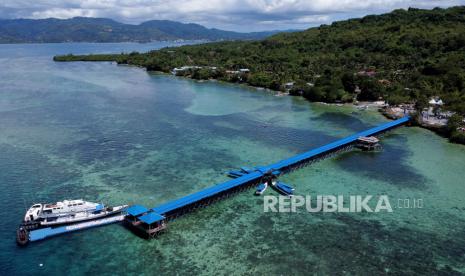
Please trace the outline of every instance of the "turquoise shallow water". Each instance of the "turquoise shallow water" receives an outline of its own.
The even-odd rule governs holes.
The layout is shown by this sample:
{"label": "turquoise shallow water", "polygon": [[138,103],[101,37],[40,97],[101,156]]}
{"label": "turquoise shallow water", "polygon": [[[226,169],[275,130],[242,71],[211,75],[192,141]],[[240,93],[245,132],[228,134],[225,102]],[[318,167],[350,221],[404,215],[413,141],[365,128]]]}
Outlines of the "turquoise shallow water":
{"label": "turquoise shallow water", "polygon": [[316,164],[283,177],[283,181],[293,184],[300,195],[388,195],[395,206],[398,198],[423,199],[424,209],[394,209],[393,213],[300,213],[280,214],[263,212],[263,199],[252,196],[251,190],[170,223],[168,233],[153,241],[141,240],[118,224],[58,237],[23,248],[15,246],[14,232],[24,213],[25,206],[38,201],[46,202],[68,198],[81,198],[113,204],[138,203],[150,207],[226,180],[225,171],[239,166],[268,164],[386,121],[377,112],[359,111],[353,108],[311,104],[299,98],[276,96],[270,92],[215,82],[197,82],[164,75],[150,74],[141,69],[109,63],[54,63],[50,58],[56,54],[101,52],[144,51],[167,44],[78,44],[0,45],[0,210],[0,269],[4,275],[97,274],[273,274],[326,274],[371,275],[393,273],[465,273],[465,184],[463,180],[465,147],[451,144],[428,131],[417,128],[400,128],[382,139],[384,150],[378,153],[351,152]]}

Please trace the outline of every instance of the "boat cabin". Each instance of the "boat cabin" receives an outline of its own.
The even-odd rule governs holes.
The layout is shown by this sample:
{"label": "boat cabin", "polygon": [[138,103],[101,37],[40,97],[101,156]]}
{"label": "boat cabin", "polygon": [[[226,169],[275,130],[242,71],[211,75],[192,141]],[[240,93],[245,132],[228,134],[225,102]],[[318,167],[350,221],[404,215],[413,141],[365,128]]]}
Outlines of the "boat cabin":
{"label": "boat cabin", "polygon": [[375,137],[372,136],[368,137],[358,137],[356,147],[357,147],[364,150],[375,150],[380,148],[379,141],[380,140]]}

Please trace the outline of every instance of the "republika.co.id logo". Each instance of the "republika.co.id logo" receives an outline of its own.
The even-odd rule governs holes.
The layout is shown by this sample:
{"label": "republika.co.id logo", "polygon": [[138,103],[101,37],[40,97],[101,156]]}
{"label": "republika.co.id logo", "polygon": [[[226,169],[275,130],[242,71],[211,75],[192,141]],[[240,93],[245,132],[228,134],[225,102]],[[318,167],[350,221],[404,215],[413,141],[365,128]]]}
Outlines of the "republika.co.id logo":
{"label": "republika.co.id logo", "polygon": [[[331,195],[305,196],[296,195],[291,197],[285,196],[274,196],[268,195],[264,197],[264,212],[281,212],[279,213],[296,212],[303,209],[310,213],[321,212],[333,212],[354,213],[365,212],[372,213],[385,212],[389,213],[393,212],[393,206],[388,196],[384,195],[377,196],[367,195],[363,196],[359,195],[352,195],[348,196],[338,195],[339,196]],[[394,207],[395,208],[423,208],[423,199],[399,199]],[[414,204],[405,204],[411,200]]]}

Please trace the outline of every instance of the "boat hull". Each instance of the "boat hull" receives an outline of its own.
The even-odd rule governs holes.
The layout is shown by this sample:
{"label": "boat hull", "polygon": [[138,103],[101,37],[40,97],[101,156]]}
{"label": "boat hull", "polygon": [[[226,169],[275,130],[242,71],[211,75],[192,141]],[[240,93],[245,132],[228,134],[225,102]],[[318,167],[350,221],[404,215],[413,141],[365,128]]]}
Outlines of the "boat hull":
{"label": "boat hull", "polygon": [[263,183],[265,184],[260,184],[257,188],[256,193],[255,191],[255,195],[262,195],[264,193],[268,186],[267,183]]}
{"label": "boat hull", "polygon": [[55,236],[59,235],[78,231],[88,229],[119,222],[123,221],[125,216],[124,214],[119,214],[111,216],[97,219],[88,221],[81,222],[63,226],[46,227],[39,229],[33,230],[28,233],[28,242],[33,242],[43,240]]}
{"label": "boat hull", "polygon": [[81,222],[98,219],[115,215],[121,213],[127,206],[124,207],[122,206],[116,210],[112,211],[105,211],[101,213],[97,214],[94,214],[90,216],[82,217],[77,218],[72,220],[59,222],[61,221],[53,222],[42,222],[39,224],[43,227],[57,226],[61,226]]}
{"label": "boat hull", "polygon": [[277,182],[273,187],[281,194],[292,197],[293,196],[294,188],[281,182]]}
{"label": "boat hull", "polygon": [[18,245],[22,246],[26,246],[29,242],[29,231],[24,228],[20,227],[16,232],[16,241]]}

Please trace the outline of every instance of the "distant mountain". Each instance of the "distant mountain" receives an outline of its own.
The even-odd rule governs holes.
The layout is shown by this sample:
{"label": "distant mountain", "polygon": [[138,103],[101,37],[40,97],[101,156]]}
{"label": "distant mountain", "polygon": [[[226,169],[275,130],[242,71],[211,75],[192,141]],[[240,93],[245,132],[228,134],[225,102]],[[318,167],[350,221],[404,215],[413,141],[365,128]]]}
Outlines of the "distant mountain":
{"label": "distant mountain", "polygon": [[220,40],[248,40],[265,38],[278,32],[278,31],[243,33],[214,29],[210,29],[198,24],[191,23],[187,24],[173,21],[163,20],[154,20],[145,22],[138,25],[125,24],[110,19],[100,18],[77,17],[65,20],[52,18],[46,19],[0,19],[0,43],[42,43],[65,42],[145,42],[157,40],[175,40],[179,39],[190,40],[200,40],[202,39],[215,41]]}

